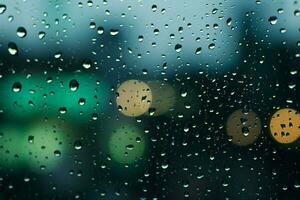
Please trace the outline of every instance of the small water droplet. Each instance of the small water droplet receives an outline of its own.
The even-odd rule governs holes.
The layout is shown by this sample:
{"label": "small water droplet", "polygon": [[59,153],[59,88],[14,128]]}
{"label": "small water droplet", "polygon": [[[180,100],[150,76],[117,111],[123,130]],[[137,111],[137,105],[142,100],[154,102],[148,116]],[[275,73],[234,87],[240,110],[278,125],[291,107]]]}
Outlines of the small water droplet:
{"label": "small water droplet", "polygon": [[54,154],[56,157],[60,157],[61,156],[61,152],[58,150],[56,150],[55,149]]}
{"label": "small water droplet", "polygon": [[195,54],[198,55],[201,53],[202,49],[201,47],[200,47],[196,49]]}
{"label": "small water droplet", "polygon": [[82,142],[78,140],[74,142],[74,147],[77,151],[78,150],[82,149]]}
{"label": "small water droplet", "polygon": [[22,84],[19,82],[15,82],[12,87],[13,92],[17,92],[16,93],[21,91],[22,89]]}
{"label": "small water droplet", "polygon": [[63,114],[67,113],[67,108],[65,107],[60,107],[59,110],[60,113]]}
{"label": "small water droplet", "polygon": [[86,101],[84,98],[80,98],[78,102],[78,104],[82,106],[85,105]]}
{"label": "small water droplet", "polygon": [[34,142],[34,136],[28,136],[28,143],[33,144]]}
{"label": "small water droplet", "polygon": [[129,150],[133,150],[134,149],[134,145],[130,144],[126,146],[126,149]]}
{"label": "small water droplet", "polygon": [[72,79],[69,83],[69,87],[71,91],[77,91],[78,87],[79,89],[79,84],[77,80],[76,79]]}
{"label": "small water droplet", "polygon": [[90,59],[87,59],[83,60],[82,66],[86,69],[89,69],[92,65],[92,61]]}
{"label": "small water droplet", "polygon": [[45,37],[46,33],[42,31],[38,33],[38,35],[39,39],[43,39]]}

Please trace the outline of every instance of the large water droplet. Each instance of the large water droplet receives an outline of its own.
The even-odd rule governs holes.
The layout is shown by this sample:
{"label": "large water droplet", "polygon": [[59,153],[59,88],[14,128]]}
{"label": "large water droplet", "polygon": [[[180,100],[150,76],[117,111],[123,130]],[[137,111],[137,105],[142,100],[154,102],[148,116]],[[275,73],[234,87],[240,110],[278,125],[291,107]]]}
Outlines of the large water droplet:
{"label": "large water droplet", "polygon": [[269,21],[271,25],[275,25],[277,22],[277,17],[276,16],[272,16],[270,17],[269,17],[268,21]]}
{"label": "large water droplet", "polygon": [[3,14],[6,10],[6,5],[2,4],[0,4],[0,14]]}
{"label": "large water droplet", "polygon": [[18,53],[18,48],[16,44],[14,42],[10,42],[9,44],[8,42],[8,52],[12,55],[17,55]]}
{"label": "large water droplet", "polygon": [[179,51],[180,53],[182,49],[182,45],[180,44],[176,44],[175,47],[175,51],[179,53]]}
{"label": "large water droplet", "polygon": [[19,27],[17,30],[17,36],[21,38],[24,38],[27,34],[27,32],[25,28],[23,27]]}
{"label": "large water droplet", "polygon": [[110,35],[114,36],[118,34],[119,32],[119,30],[117,29],[111,29],[110,31]]}

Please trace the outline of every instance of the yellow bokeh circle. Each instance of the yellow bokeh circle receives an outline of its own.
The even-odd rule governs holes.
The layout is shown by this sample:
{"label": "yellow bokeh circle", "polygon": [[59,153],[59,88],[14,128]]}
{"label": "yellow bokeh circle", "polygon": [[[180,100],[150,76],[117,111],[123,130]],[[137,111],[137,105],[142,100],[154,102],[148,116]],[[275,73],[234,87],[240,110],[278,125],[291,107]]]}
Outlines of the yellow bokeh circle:
{"label": "yellow bokeh circle", "polygon": [[285,144],[291,143],[297,140],[300,134],[300,114],[296,110],[288,108],[284,108],[279,110],[272,115],[270,122],[270,129],[271,135],[277,142]]}

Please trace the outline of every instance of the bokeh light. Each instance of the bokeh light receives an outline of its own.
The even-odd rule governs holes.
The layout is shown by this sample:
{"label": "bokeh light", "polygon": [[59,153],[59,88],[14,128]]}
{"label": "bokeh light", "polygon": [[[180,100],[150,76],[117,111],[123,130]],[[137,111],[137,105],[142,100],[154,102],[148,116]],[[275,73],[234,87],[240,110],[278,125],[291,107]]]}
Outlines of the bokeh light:
{"label": "bokeh light", "polygon": [[66,158],[71,148],[70,135],[70,129],[64,124],[58,121],[52,120],[47,121],[39,122],[32,124],[27,130],[23,136],[22,144],[26,158],[27,163],[33,170],[37,172],[41,170],[52,170],[59,166],[62,162],[64,158]]}
{"label": "bokeh light", "polygon": [[148,111],[150,107],[152,99],[152,94],[150,89],[148,85],[144,82],[137,80],[128,80],[121,84],[117,90],[117,96],[116,101],[118,108],[124,115],[133,117],[142,115],[143,114]]}
{"label": "bokeh light", "polygon": [[24,150],[20,144],[21,144],[21,139],[23,131],[22,130],[15,127],[14,125],[10,124],[6,124],[4,127],[3,124],[0,128],[0,168],[14,169],[15,170],[24,167],[24,154],[23,150]]}
{"label": "bokeh light", "polygon": [[[5,97],[1,103],[5,112],[19,118],[27,118],[36,115],[59,116],[65,119],[73,120],[79,122],[84,122],[92,119],[93,114],[100,111],[103,111],[107,108],[109,96],[109,89],[108,84],[93,74],[82,73],[78,74],[74,73],[66,73],[61,75],[51,74],[46,75],[34,74],[26,77],[18,75],[13,76],[9,76],[4,80],[0,86],[0,97]],[[6,88],[11,88],[11,90],[7,90]]]}
{"label": "bokeh light", "polygon": [[284,108],[279,110],[275,112],[271,118],[270,123],[270,130],[271,134],[275,141],[279,142],[280,143],[286,144],[294,142],[297,140],[300,134],[300,114],[296,110],[288,108]]}
{"label": "bokeh light", "polygon": [[175,91],[173,87],[167,83],[164,83],[160,81],[148,81],[147,84],[150,88],[152,95],[152,99],[151,104],[148,114],[151,116],[157,116],[162,115],[166,113],[171,109],[172,109],[176,101]]}
{"label": "bokeh light", "polygon": [[255,112],[251,111],[246,111],[242,109],[239,109],[235,111],[228,117],[226,124],[226,130],[231,142],[234,144],[242,146],[246,146],[251,144],[254,143],[261,133],[261,123],[259,118]]}
{"label": "bokeh light", "polygon": [[146,144],[145,137],[140,129],[134,126],[130,125],[125,125],[113,131],[113,132],[108,142],[109,152],[113,160],[121,164],[131,164],[136,162],[143,156]]}

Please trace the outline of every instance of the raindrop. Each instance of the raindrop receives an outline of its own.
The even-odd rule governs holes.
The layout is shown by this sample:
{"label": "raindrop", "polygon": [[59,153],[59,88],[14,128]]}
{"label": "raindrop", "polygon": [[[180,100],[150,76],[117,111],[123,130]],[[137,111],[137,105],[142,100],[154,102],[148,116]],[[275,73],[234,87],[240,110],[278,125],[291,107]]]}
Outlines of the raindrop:
{"label": "raindrop", "polygon": [[82,64],[82,65],[85,69],[89,69],[92,65],[92,61],[89,59],[85,59]]}
{"label": "raindrop", "polygon": [[10,42],[9,44],[8,42],[8,52],[12,55],[17,55],[18,53],[18,48],[16,44],[14,42]]}
{"label": "raindrop", "polygon": [[201,53],[202,49],[201,47],[200,47],[196,49],[195,54],[198,55]]}
{"label": "raindrop", "polygon": [[277,22],[277,17],[276,16],[272,16],[267,20],[269,21],[271,25],[275,25]]}
{"label": "raindrop", "polygon": [[12,87],[13,92],[17,92],[16,93],[21,91],[22,87],[22,84],[19,82],[15,82]]}
{"label": "raindrop", "polygon": [[232,23],[232,18],[228,18],[226,22],[229,27]]}
{"label": "raindrop", "polygon": [[180,44],[176,44],[175,47],[175,51],[179,53],[179,51],[180,53],[182,49],[182,45]]}
{"label": "raindrop", "polygon": [[77,80],[73,79],[72,79],[69,84],[69,87],[71,91],[77,91],[78,87],[79,89],[79,84]]}
{"label": "raindrop", "polygon": [[118,34],[119,32],[119,30],[117,29],[110,29],[110,35],[114,36]]}
{"label": "raindrop", "polygon": [[6,5],[2,4],[0,4],[0,14],[3,14],[6,10]]}
{"label": "raindrop", "polygon": [[82,142],[78,140],[76,142],[75,140],[74,147],[77,151],[78,150],[82,149]]}
{"label": "raindrop", "polygon": [[21,38],[24,38],[27,34],[27,32],[25,28],[23,27],[19,27],[17,30],[17,36]]}
{"label": "raindrop", "polygon": [[56,150],[55,149],[54,154],[56,157],[60,157],[61,156],[61,152],[58,150]]}
{"label": "raindrop", "polygon": [[97,29],[97,33],[101,35],[102,34],[104,33],[104,28],[102,27],[98,27]]}
{"label": "raindrop", "polygon": [[211,49],[211,50],[215,48],[215,44],[214,43],[210,43],[212,44],[209,44],[208,48]]}
{"label": "raindrop", "polygon": [[28,143],[33,144],[34,140],[34,136],[28,136]]}
{"label": "raindrop", "polygon": [[60,106],[59,111],[61,114],[65,114],[67,112],[67,108],[65,107],[61,107]]}
{"label": "raindrop", "polygon": [[155,12],[156,12],[157,8],[157,5],[153,4],[155,5],[152,5],[152,11]]}
{"label": "raindrop", "polygon": [[38,33],[38,35],[39,39],[43,39],[45,37],[46,33],[42,31]]}
{"label": "raindrop", "polygon": [[80,98],[78,102],[78,104],[82,106],[83,105],[85,105],[86,101],[84,98]]}
{"label": "raindrop", "polygon": [[129,150],[133,150],[134,149],[134,145],[130,144],[126,146],[126,149]]}

